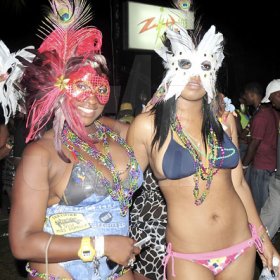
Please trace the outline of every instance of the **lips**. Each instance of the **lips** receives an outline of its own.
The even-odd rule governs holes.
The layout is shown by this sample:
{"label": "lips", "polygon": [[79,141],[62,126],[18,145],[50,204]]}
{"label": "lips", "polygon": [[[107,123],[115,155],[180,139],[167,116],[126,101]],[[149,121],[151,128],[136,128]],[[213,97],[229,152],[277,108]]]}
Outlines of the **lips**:
{"label": "lips", "polygon": [[201,88],[201,84],[199,83],[194,82],[190,82],[186,85],[191,89],[197,89]]}
{"label": "lips", "polygon": [[96,108],[87,108],[79,106],[78,105],[78,110],[86,114],[92,114],[98,109]]}

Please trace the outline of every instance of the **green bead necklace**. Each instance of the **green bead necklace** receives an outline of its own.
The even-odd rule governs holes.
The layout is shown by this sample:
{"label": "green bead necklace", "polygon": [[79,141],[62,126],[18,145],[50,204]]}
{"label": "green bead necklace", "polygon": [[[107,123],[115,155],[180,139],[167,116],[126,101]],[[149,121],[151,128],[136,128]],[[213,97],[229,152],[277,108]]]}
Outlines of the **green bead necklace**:
{"label": "green bead necklace", "polygon": [[[196,171],[193,177],[195,185],[193,190],[193,194],[195,199],[195,205],[201,205],[204,201],[209,193],[211,184],[214,176],[219,170],[223,163],[224,155],[224,149],[225,148],[221,147],[221,161],[218,168],[214,165],[217,160],[217,157],[216,157],[219,145],[216,135],[211,126],[210,131],[207,137],[207,146],[211,148],[207,155],[208,167],[205,167],[202,162],[200,154],[204,155],[200,150],[198,153],[198,147],[194,147],[192,142],[187,135],[183,130],[180,122],[178,117],[176,116],[175,120],[171,124],[171,129],[177,134],[185,148],[187,148],[192,156],[193,157],[195,169]],[[200,197],[199,183],[199,178],[207,182],[205,188]]]}

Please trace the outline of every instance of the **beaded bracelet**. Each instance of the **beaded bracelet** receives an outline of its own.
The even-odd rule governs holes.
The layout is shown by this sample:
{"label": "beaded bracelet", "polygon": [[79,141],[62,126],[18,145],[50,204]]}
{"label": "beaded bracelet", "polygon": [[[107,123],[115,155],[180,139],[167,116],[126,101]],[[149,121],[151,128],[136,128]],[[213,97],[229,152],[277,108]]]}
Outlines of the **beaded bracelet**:
{"label": "beaded bracelet", "polygon": [[[266,238],[264,238],[266,234],[270,240],[270,235],[267,227],[265,227],[265,230],[260,236],[261,241],[264,242],[264,239]],[[260,229],[264,228],[263,227],[262,225]]]}
{"label": "beaded bracelet", "polygon": [[68,278],[56,276],[49,274],[48,277],[46,273],[41,273],[36,270],[37,269],[32,269],[30,266],[29,262],[28,262],[25,267],[27,272],[28,272],[30,276],[34,278],[37,277],[41,279],[52,280],[73,280],[72,278]]}
{"label": "beaded bracelet", "polygon": [[123,267],[121,271],[113,274],[113,275],[106,279],[109,280],[114,280],[118,279],[122,276],[124,275],[129,271],[131,270]]}

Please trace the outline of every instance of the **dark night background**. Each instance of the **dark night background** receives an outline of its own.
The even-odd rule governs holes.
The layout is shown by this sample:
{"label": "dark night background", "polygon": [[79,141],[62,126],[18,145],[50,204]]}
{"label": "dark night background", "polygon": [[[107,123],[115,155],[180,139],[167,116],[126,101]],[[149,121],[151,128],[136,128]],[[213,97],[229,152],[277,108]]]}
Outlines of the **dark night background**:
{"label": "dark night background", "polygon": [[[269,0],[260,2],[250,0],[234,1],[218,0],[214,1],[206,0],[194,0],[194,9],[196,17],[200,17],[204,27],[209,28],[212,24],[216,25],[218,31],[222,32],[226,41],[225,50],[226,56],[225,63],[226,71],[222,79],[222,91],[236,101],[245,83],[253,81],[260,81],[264,87],[274,78],[280,78],[280,58],[278,42],[279,33],[279,12],[276,1]],[[137,112],[141,107],[141,103],[145,103],[162,79],[163,71],[160,58],[152,51],[125,50],[123,43],[125,36],[125,14],[122,7],[125,1],[117,0],[96,0],[91,1],[94,13],[93,25],[97,26],[103,33],[104,38],[103,45],[103,53],[107,59],[111,73],[110,79],[112,87],[113,97],[107,108],[108,113],[115,113],[118,109],[121,101],[131,101]],[[48,0],[0,0],[1,15],[0,22],[0,39],[4,41],[11,51],[15,51],[28,45],[38,47],[41,41],[36,35],[38,26],[43,18],[43,5],[48,5]],[[160,5],[168,7],[172,7],[172,0],[137,0],[137,2]]]}

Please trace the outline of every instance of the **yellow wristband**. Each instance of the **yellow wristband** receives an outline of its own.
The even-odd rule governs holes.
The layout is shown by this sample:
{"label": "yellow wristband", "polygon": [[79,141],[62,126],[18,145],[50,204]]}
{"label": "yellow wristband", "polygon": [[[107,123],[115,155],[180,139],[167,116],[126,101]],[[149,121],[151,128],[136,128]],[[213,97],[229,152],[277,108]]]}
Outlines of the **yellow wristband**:
{"label": "yellow wristband", "polygon": [[91,262],[95,258],[96,252],[92,245],[91,238],[89,237],[83,237],[81,241],[81,244],[78,253],[79,258],[84,262]]}

